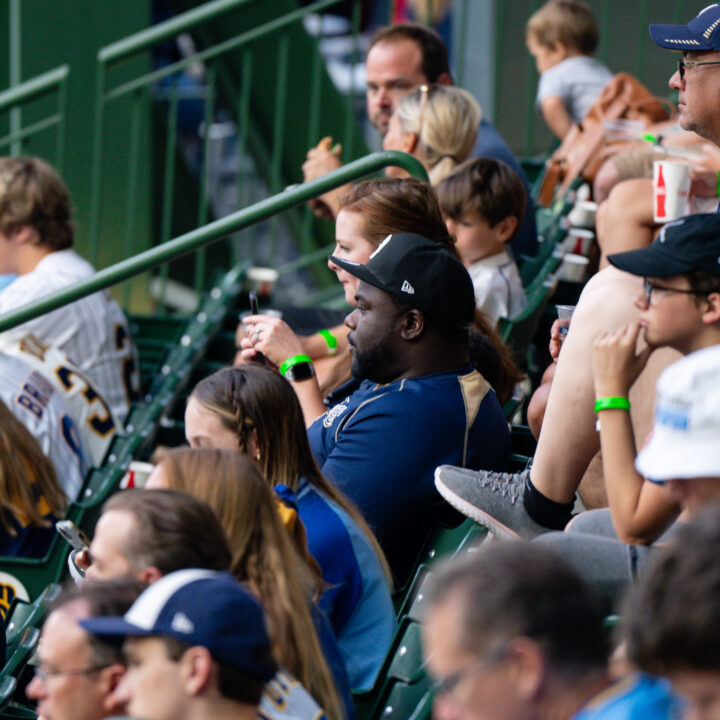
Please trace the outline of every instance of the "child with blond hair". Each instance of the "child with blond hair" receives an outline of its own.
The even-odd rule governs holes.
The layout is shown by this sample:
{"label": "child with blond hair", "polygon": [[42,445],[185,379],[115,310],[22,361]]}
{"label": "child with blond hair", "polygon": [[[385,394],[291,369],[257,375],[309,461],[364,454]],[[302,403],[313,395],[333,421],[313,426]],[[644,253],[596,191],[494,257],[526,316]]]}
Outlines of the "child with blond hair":
{"label": "child with blond hair", "polygon": [[594,16],[588,6],[575,0],[550,0],[532,15],[526,24],[526,43],[529,51],[535,59],[540,78],[536,100],[536,104],[545,121],[553,133],[562,140],[570,129],[573,123],[580,123],[607,82],[612,78],[612,74],[603,63],[591,56],[598,45],[599,35]]}

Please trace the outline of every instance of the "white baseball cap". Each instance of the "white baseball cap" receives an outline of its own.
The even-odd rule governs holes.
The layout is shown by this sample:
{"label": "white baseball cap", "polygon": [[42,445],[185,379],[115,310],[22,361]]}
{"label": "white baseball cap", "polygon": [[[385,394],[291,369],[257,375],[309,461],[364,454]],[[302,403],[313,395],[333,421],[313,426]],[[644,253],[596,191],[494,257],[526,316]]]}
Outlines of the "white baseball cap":
{"label": "white baseball cap", "polygon": [[720,477],[720,346],[714,346],[690,354],[667,368],[657,381],[654,421],[652,438],[636,458],[635,467],[643,475],[654,482],[663,482],[673,479],[708,477]]}

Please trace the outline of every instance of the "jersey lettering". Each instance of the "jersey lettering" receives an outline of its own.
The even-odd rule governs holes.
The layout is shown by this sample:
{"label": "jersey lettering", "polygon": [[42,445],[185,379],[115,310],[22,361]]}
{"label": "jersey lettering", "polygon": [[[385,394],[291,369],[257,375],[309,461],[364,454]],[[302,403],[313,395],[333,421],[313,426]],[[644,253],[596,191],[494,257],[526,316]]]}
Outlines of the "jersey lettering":
{"label": "jersey lettering", "polygon": [[139,398],[140,390],[139,376],[135,361],[127,328],[124,325],[118,324],[115,327],[115,341],[117,350],[127,350],[128,356],[123,362],[123,380],[128,406]]}
{"label": "jersey lettering", "polygon": [[84,378],[72,369],[61,365],[56,368],[55,373],[62,385],[69,391],[75,387],[73,379],[77,379],[82,387],[82,394],[88,402],[88,404],[93,404],[96,400],[102,412],[95,412],[89,416],[87,422],[94,432],[103,437],[114,431],[115,426],[110,409],[104,401],[92,387],[86,382]]}
{"label": "jersey lettering", "polygon": [[41,404],[36,402],[29,396],[25,394],[19,394],[16,398],[17,403],[31,412],[39,419],[43,418],[44,408]]}

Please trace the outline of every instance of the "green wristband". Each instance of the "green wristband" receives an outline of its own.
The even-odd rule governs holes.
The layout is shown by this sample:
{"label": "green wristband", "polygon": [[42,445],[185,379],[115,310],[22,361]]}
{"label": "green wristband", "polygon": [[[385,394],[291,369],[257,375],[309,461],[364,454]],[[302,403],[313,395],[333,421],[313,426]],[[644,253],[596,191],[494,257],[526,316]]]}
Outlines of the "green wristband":
{"label": "green wristband", "polygon": [[717,193],[719,197],[720,195],[720,170],[718,173],[718,182]]}
{"label": "green wristband", "polygon": [[317,332],[324,338],[328,348],[327,356],[332,356],[336,355],[338,342],[336,337],[327,329],[322,329]]}
{"label": "green wristband", "polygon": [[624,397],[611,397],[600,398],[595,401],[594,410],[596,413],[602,410],[611,409],[619,409],[629,411],[630,409],[630,401]]}
{"label": "green wristband", "polygon": [[281,375],[284,377],[288,369],[298,364],[307,362],[312,364],[312,360],[308,355],[304,354],[293,356],[285,360],[281,365],[279,370]]}

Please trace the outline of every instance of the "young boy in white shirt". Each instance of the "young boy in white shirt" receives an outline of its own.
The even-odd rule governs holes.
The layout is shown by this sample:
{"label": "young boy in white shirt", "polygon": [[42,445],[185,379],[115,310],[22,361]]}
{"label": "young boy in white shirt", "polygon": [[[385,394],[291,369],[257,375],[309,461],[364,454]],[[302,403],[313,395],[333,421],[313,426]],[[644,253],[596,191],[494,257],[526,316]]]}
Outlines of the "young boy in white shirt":
{"label": "young boy in white shirt", "polygon": [[516,264],[506,248],[516,233],[522,218],[526,199],[524,187],[519,177],[505,163],[489,158],[476,158],[461,164],[436,187],[440,203],[450,233],[456,237],[456,247],[472,279],[475,292],[476,304],[496,324],[500,317],[514,317],[524,310],[527,301]]}

